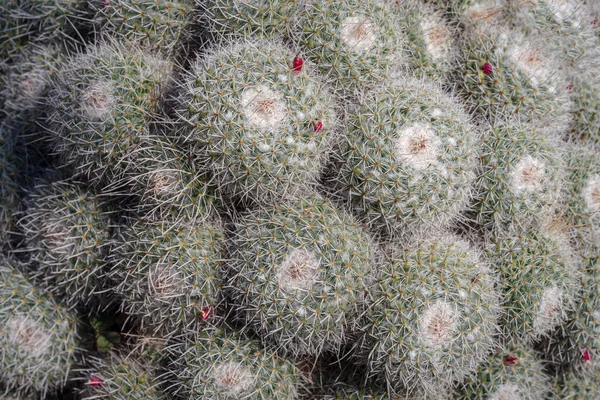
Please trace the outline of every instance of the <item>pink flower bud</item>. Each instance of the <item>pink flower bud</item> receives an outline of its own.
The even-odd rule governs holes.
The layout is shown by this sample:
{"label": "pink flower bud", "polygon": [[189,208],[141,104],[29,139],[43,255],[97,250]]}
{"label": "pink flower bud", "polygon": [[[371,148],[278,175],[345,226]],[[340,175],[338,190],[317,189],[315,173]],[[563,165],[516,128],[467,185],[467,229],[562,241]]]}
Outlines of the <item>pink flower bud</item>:
{"label": "pink flower bud", "polygon": [[313,123],[313,127],[315,132],[320,132],[322,130],[323,126],[322,122],[320,121],[316,121],[318,122]]}
{"label": "pink flower bud", "polygon": [[204,307],[201,312],[201,317],[204,321],[208,320],[211,314],[211,308],[209,307]]}
{"label": "pink flower bud", "polygon": [[88,382],[89,386],[97,388],[103,386],[103,382],[102,378],[98,377],[91,377]]}
{"label": "pink flower bud", "polygon": [[509,356],[505,358],[505,363],[509,365],[514,365],[517,361],[518,363],[518,358],[511,356]]}
{"label": "pink flower bud", "polygon": [[583,358],[586,362],[590,362],[591,360],[591,356],[588,350],[589,349],[585,349],[585,351],[584,351],[582,356]]}
{"label": "pink flower bud", "polygon": [[487,62],[482,66],[482,70],[486,76],[488,76],[492,74],[493,70],[493,66],[488,62]]}
{"label": "pink flower bud", "polygon": [[292,68],[292,69],[295,74],[299,74],[302,70],[304,61],[303,60],[303,59],[297,56],[293,59]]}

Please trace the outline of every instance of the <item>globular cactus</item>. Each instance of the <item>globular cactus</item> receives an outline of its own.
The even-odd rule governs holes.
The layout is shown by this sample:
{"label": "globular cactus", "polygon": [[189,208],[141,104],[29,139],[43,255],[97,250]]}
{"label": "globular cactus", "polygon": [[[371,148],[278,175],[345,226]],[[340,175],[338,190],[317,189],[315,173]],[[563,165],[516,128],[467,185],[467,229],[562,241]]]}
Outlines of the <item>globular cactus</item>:
{"label": "globular cactus", "polygon": [[106,279],[108,249],[111,244],[111,224],[110,212],[99,196],[70,182],[47,179],[36,184],[24,201],[26,209],[18,224],[25,237],[26,246],[31,258],[33,279],[49,291],[58,295],[69,306],[84,305],[94,296],[106,291],[110,286]]}
{"label": "globular cactus", "polygon": [[367,221],[373,229],[393,236],[406,233],[424,226],[448,226],[467,205],[475,175],[477,148],[474,128],[469,118],[454,98],[447,95],[437,85],[424,81],[397,75],[392,83],[375,89],[367,94],[358,108],[348,112],[347,134],[334,158],[334,171],[331,175],[332,184],[338,192],[340,198],[347,198],[353,209]]}
{"label": "globular cactus", "polygon": [[569,130],[570,137],[588,143],[593,146],[600,144],[600,74],[598,74],[593,63],[581,68],[574,68],[569,75],[570,82],[568,86],[573,107],[572,114],[573,122]]}
{"label": "globular cactus", "polygon": [[77,318],[51,297],[32,285],[23,274],[18,271],[17,262],[2,255],[0,261],[0,303],[2,307],[0,311],[0,378],[7,388],[19,392],[35,391],[40,393],[42,397],[64,386],[70,374],[71,368],[76,361],[78,351],[77,342],[78,337]]}
{"label": "globular cactus", "polygon": [[571,105],[567,91],[566,78],[561,70],[561,65],[542,38],[537,36],[526,36],[507,29],[499,29],[498,31],[481,33],[473,32],[468,33],[462,45],[462,51],[458,57],[452,78],[453,84],[471,111],[478,113],[492,122],[515,115],[523,120],[538,122],[544,124],[555,131],[561,133],[569,126]]}
{"label": "globular cactus", "polygon": [[112,251],[113,266],[110,275],[118,285],[115,290],[124,298],[123,307],[126,312],[142,317],[142,324],[161,333],[165,336],[173,335],[181,331],[194,331],[199,326],[214,322],[219,304],[222,300],[221,292],[222,278],[222,251],[224,247],[224,226],[218,214],[211,207],[189,214],[183,214],[177,217],[164,217],[157,220],[141,218],[132,222],[130,226],[124,229],[119,239],[119,243]]}
{"label": "globular cactus", "polygon": [[16,137],[16,132],[4,121],[0,121],[0,243],[2,248],[9,243],[11,232],[14,232],[14,228],[15,216],[17,213],[22,199],[19,182],[20,174],[20,165],[18,161],[18,146]]}
{"label": "globular cactus", "polygon": [[335,209],[331,203],[315,193],[305,193],[298,197],[268,209],[248,213],[236,223],[236,231],[231,247],[231,258],[227,261],[231,277],[227,286],[232,295],[234,307],[241,311],[246,324],[290,354],[319,354],[327,350],[338,351],[359,314],[360,307],[374,260],[374,249],[372,241],[351,216],[341,210]]}
{"label": "globular cactus", "polygon": [[306,61],[297,68],[293,67],[294,52],[274,42],[245,40],[216,48],[209,54],[193,63],[192,70],[188,75],[179,100],[181,118],[186,125],[185,140],[195,143],[200,161],[214,173],[213,181],[223,194],[260,204],[271,203],[293,193],[299,187],[316,183],[325,155],[335,131],[334,101],[327,88],[314,74],[314,66]]}
{"label": "globular cactus", "polygon": [[453,30],[438,10],[419,1],[408,0],[399,2],[398,11],[400,26],[406,41],[405,46],[408,63],[413,72],[419,76],[437,78],[443,78],[451,67],[457,52],[456,44],[453,35]]}
{"label": "globular cactus", "polygon": [[590,361],[593,354],[600,354],[600,255],[584,259],[580,284],[581,288],[577,297],[574,310],[568,313],[566,321],[558,327],[543,345],[544,354],[546,359],[562,365],[578,365]]}
{"label": "globular cactus", "polygon": [[545,129],[538,126],[511,120],[510,122],[496,123],[481,131],[480,140],[483,146],[480,169],[474,188],[473,216],[478,224],[488,229],[501,231],[511,224],[519,224],[525,227],[551,216],[559,202],[564,179],[564,167],[557,139]]}
{"label": "globular cactus", "polygon": [[446,391],[454,381],[459,382],[475,370],[495,345],[493,335],[498,331],[499,296],[494,286],[497,280],[487,264],[477,251],[466,242],[452,235],[439,232],[429,237],[422,236],[414,238],[403,246],[391,243],[387,249],[384,266],[380,267],[378,281],[369,292],[370,306],[366,314],[366,337],[362,348],[372,374],[385,379],[389,391],[393,393],[407,392],[425,397],[434,397]]}
{"label": "globular cactus", "polygon": [[85,381],[80,394],[82,399],[141,400],[158,400],[165,399],[165,395],[159,386],[160,382],[156,376],[157,368],[145,359],[136,354],[119,354],[111,351],[105,358],[89,357],[87,370],[80,372],[85,375]]}
{"label": "globular cactus", "polygon": [[311,0],[306,2],[302,24],[298,24],[296,37],[308,58],[314,62],[321,72],[329,78],[336,88],[347,94],[352,94],[357,89],[362,89],[383,81],[388,77],[390,72],[406,66],[407,60],[403,50],[404,38],[398,22],[399,14],[393,5],[376,0]]}
{"label": "globular cactus", "polygon": [[1,58],[13,56],[26,46],[29,41],[48,42],[57,38],[64,40],[71,34],[76,34],[77,29],[85,27],[85,22],[89,17],[89,11],[87,1],[81,0],[1,0],[0,5],[0,54]]}
{"label": "globular cactus", "polygon": [[503,312],[501,316],[502,339],[506,342],[516,343],[520,341],[529,342],[549,336],[552,331],[567,318],[567,312],[573,309],[578,286],[580,260],[569,246],[568,238],[559,222],[547,221],[529,229],[524,229],[518,226],[511,226],[504,232],[488,239],[487,253],[494,268],[499,272],[503,302]]}
{"label": "globular cactus", "polygon": [[572,227],[572,241],[579,252],[585,255],[595,255],[600,251],[600,155],[596,146],[584,146],[577,144],[570,144],[566,150],[567,178],[563,193],[564,215]]}
{"label": "globular cactus", "polygon": [[146,53],[134,46],[114,41],[106,41],[90,47],[86,53],[71,58],[61,69],[46,100],[50,109],[47,123],[56,152],[64,158],[64,164],[75,169],[76,174],[97,186],[114,185],[146,171],[137,169],[139,164],[161,150],[161,143],[150,129],[154,114],[157,110],[160,95],[171,74],[170,63],[154,55]]}
{"label": "globular cactus", "polygon": [[534,350],[527,345],[519,344],[498,349],[478,368],[476,374],[467,378],[463,384],[458,386],[455,398],[470,400],[514,400],[518,399],[545,400],[550,393],[552,387],[550,377],[545,374],[543,361],[538,358]]}
{"label": "globular cactus", "polygon": [[94,18],[99,32],[119,39],[138,43],[148,49],[157,50],[167,55],[174,54],[189,36],[190,26],[195,19],[194,0],[171,0],[167,1],[147,0],[94,0],[90,2],[95,12]]}
{"label": "globular cactus", "polygon": [[594,353],[586,363],[572,370],[562,372],[556,379],[553,389],[553,396],[549,397],[553,400],[597,400],[600,396],[600,365],[598,361],[600,353]]}
{"label": "globular cactus", "polygon": [[173,374],[175,382],[170,382],[176,393],[187,397],[217,400],[238,399],[259,400],[263,399],[286,400],[296,399],[299,389],[304,385],[304,378],[298,368],[285,358],[278,355],[271,349],[262,347],[258,342],[246,338],[240,334],[233,331],[213,328],[206,330],[199,334],[189,343],[168,347],[175,357]]}
{"label": "globular cactus", "polygon": [[273,37],[282,37],[290,35],[295,25],[301,21],[301,1],[295,0],[195,0],[199,11],[199,23],[205,27],[210,34],[218,38],[231,37],[245,38],[254,36]]}

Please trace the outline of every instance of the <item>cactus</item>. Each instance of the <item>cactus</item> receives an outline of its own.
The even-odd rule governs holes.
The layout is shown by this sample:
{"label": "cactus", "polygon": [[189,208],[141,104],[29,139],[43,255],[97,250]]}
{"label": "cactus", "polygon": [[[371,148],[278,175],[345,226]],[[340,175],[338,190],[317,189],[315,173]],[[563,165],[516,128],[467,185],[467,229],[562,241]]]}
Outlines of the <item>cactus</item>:
{"label": "cactus", "polygon": [[176,375],[177,383],[175,390],[178,394],[184,395],[188,398],[203,398],[215,400],[238,399],[258,400],[262,399],[291,400],[296,398],[304,380],[299,371],[291,362],[267,348],[263,348],[255,341],[231,331],[213,328],[199,334],[187,344],[173,346],[168,349],[176,355]]}
{"label": "cactus", "polygon": [[325,154],[335,130],[332,100],[324,85],[313,74],[314,67],[306,61],[297,69],[292,68],[294,53],[271,41],[243,41],[214,49],[210,54],[194,63],[185,83],[179,100],[181,119],[187,123],[186,139],[195,144],[202,163],[210,168],[214,174],[214,182],[222,193],[254,203],[273,202],[292,193],[300,186],[316,183]]}
{"label": "cactus", "polygon": [[597,362],[599,354],[594,354],[591,359],[584,364],[573,370],[564,372],[558,376],[555,382],[552,400],[594,400],[599,398],[600,394],[600,364]]}
{"label": "cactus", "polygon": [[93,0],[91,3],[95,13],[94,19],[100,32],[124,40],[139,43],[149,49],[158,50],[167,55],[175,52],[182,43],[189,35],[190,26],[195,17],[193,0],[171,0],[167,1],[147,0]]}
{"label": "cactus", "polygon": [[195,0],[199,10],[200,24],[206,28],[210,34],[218,38],[230,36],[241,38],[256,36],[273,37],[289,36],[293,30],[294,25],[300,23],[300,0],[200,0]]}
{"label": "cactus", "polygon": [[457,90],[462,96],[469,109],[482,115],[492,122],[508,116],[517,115],[523,120],[538,122],[548,126],[557,132],[563,132],[569,125],[571,104],[566,89],[566,78],[560,69],[561,65],[540,36],[524,36],[508,29],[504,29],[489,33],[481,33],[471,32],[466,38],[452,77]]}
{"label": "cactus", "polygon": [[84,27],[88,14],[87,1],[81,0],[1,0],[0,5],[0,58],[12,56],[26,46],[29,41],[48,42],[56,38],[66,40],[69,34],[73,34],[76,30]]}
{"label": "cactus", "polygon": [[136,355],[122,355],[112,352],[105,359],[90,357],[89,362],[90,366],[85,372],[86,380],[83,389],[80,394],[82,399],[145,400],[158,400],[166,398],[158,386],[159,382],[155,375],[151,365],[144,359]]}
{"label": "cactus", "polygon": [[14,221],[21,199],[20,188],[18,182],[20,175],[20,166],[18,162],[17,143],[14,130],[9,127],[4,121],[0,121],[0,241],[1,247],[8,243],[12,232],[14,231]]}
{"label": "cactus", "polygon": [[573,123],[570,128],[570,136],[585,142],[589,142],[591,145],[600,144],[600,76],[592,64],[581,68],[575,68],[570,75],[570,84],[569,84],[571,99],[573,103]]}
{"label": "cactus", "polygon": [[487,253],[500,275],[504,310],[500,320],[502,329],[503,339],[508,342],[516,343],[520,341],[527,342],[549,336],[555,327],[565,321],[568,311],[573,309],[579,276],[578,270],[581,262],[569,246],[568,237],[554,221],[546,221],[526,230],[518,226],[511,226],[504,232],[488,239]]}
{"label": "cactus", "polygon": [[340,197],[349,199],[354,210],[377,231],[381,231],[392,236],[425,226],[448,226],[467,205],[475,175],[476,144],[469,118],[453,98],[443,93],[437,85],[420,80],[398,76],[391,85],[380,87],[367,94],[361,106],[348,114],[347,137],[335,158],[335,171],[332,178]]}
{"label": "cactus", "polygon": [[17,269],[17,262],[0,255],[0,303],[2,307],[0,311],[0,378],[8,389],[24,393],[31,390],[41,393],[42,397],[66,384],[72,365],[76,362],[77,352],[77,319],[52,298],[35,287]]}
{"label": "cactus", "polygon": [[69,181],[40,181],[25,200],[26,209],[18,224],[24,233],[31,260],[34,264],[33,279],[52,292],[58,294],[66,304],[72,306],[85,304],[94,296],[108,289],[108,283],[105,278],[107,250],[111,244],[110,230],[111,226],[110,215],[99,197]]}
{"label": "cactus", "polygon": [[138,164],[144,159],[153,159],[153,155],[161,150],[161,144],[150,129],[153,114],[157,109],[160,92],[170,77],[170,63],[126,44],[109,41],[90,48],[87,53],[73,57],[61,69],[46,101],[51,109],[47,121],[57,153],[64,157],[64,164],[73,167],[78,175],[99,186],[118,183],[146,171],[138,171]]}
{"label": "cactus", "polygon": [[519,224],[525,227],[551,216],[559,202],[564,178],[562,157],[558,150],[558,141],[547,130],[535,125],[521,123],[515,120],[504,123],[497,123],[484,130],[480,137],[483,146],[480,169],[475,187],[475,195],[472,210],[477,223],[491,230],[501,231],[511,224]]}
{"label": "cactus", "polygon": [[479,367],[475,375],[468,377],[464,383],[457,388],[456,398],[468,400],[508,400],[519,399],[544,400],[551,390],[551,383],[549,378],[544,372],[544,363],[536,357],[536,353],[530,347],[520,344],[499,349],[489,356],[488,360]]}
{"label": "cactus", "polygon": [[337,89],[351,94],[354,90],[368,87],[387,78],[390,72],[406,65],[407,61],[403,49],[405,39],[398,24],[399,14],[393,6],[377,0],[311,0],[307,1],[303,23],[297,25],[298,31],[296,35],[308,58],[314,62],[322,73],[330,78]]}
{"label": "cactus", "polygon": [[366,314],[368,324],[365,328],[367,335],[362,349],[368,356],[368,363],[371,373],[384,378],[391,393],[406,391],[434,397],[436,393],[443,392],[455,381],[459,382],[477,368],[495,344],[493,337],[497,330],[497,319],[499,310],[498,295],[494,287],[496,278],[478,252],[466,242],[450,234],[439,233],[428,238],[416,237],[401,247],[397,244],[390,244],[386,251],[385,265],[381,267],[377,285],[369,293],[370,307]]}
{"label": "cactus", "polygon": [[128,313],[141,315],[143,324],[148,324],[150,329],[160,330],[166,336],[172,335],[180,331],[195,331],[198,325],[215,321],[216,309],[221,300],[221,266],[224,241],[223,224],[215,210],[208,208],[189,215],[183,214],[177,218],[167,217],[157,220],[136,219],[122,234],[118,246],[112,250],[113,265],[110,276],[119,283],[115,291],[125,298],[123,306]]}
{"label": "cactus", "polygon": [[413,0],[399,3],[400,24],[403,30],[406,41],[406,50],[409,65],[417,75],[426,77],[441,78],[449,71],[456,54],[456,45],[453,35],[453,30],[444,19],[442,14],[432,7]]}
{"label": "cactus", "polygon": [[290,354],[319,354],[326,350],[337,351],[344,341],[346,334],[358,315],[360,302],[366,289],[367,277],[371,270],[374,253],[371,239],[356,223],[351,216],[333,207],[331,203],[316,194],[306,193],[294,200],[290,200],[268,209],[249,213],[236,223],[236,233],[231,246],[231,258],[227,263],[231,269],[228,287],[232,294],[234,305],[244,311],[246,324],[256,329],[261,336],[271,340]]}

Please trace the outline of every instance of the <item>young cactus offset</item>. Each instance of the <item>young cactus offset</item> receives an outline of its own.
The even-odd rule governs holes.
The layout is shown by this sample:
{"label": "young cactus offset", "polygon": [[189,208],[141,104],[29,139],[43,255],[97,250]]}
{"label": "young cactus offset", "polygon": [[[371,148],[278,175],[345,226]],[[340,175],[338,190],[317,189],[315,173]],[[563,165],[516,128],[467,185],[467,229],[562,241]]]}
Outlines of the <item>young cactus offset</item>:
{"label": "young cactus offset", "polygon": [[572,370],[564,372],[557,377],[553,390],[552,400],[597,400],[600,396],[600,364],[598,361],[600,358],[600,353],[593,353],[585,363]]}
{"label": "young cactus offset", "polygon": [[307,57],[312,60],[323,74],[327,75],[337,89],[351,93],[357,89],[363,89],[386,79],[390,72],[406,66],[406,57],[403,52],[404,40],[403,33],[398,23],[399,13],[390,3],[377,0],[310,0],[306,2],[303,24],[297,24],[297,38],[302,48],[306,50]]}
{"label": "young cactus offset", "polygon": [[56,152],[64,158],[64,163],[74,168],[77,174],[89,180],[91,184],[103,186],[109,183],[116,186],[119,181],[131,179],[140,174],[139,165],[143,160],[154,159],[155,153],[161,150],[161,144],[150,128],[153,116],[156,111],[161,91],[170,77],[170,63],[151,54],[146,53],[134,46],[113,41],[107,41],[90,47],[87,53],[75,56],[65,64],[58,75],[47,99],[50,110],[48,118],[48,123]]}
{"label": "young cactus offset", "polygon": [[475,174],[477,149],[473,126],[465,112],[455,100],[446,94],[435,84],[398,75],[391,84],[379,87],[367,93],[360,107],[349,112],[346,137],[334,159],[333,184],[339,192],[339,197],[349,199],[353,209],[367,221],[373,229],[393,236],[406,233],[420,226],[448,226],[468,203]]}
{"label": "young cactus offset", "polygon": [[511,226],[504,232],[488,240],[487,254],[500,275],[503,298],[503,311],[500,322],[504,341],[511,343],[522,341],[530,342],[548,336],[554,329],[567,318],[567,312],[573,309],[576,295],[579,276],[578,270],[580,261],[570,248],[568,242],[568,237],[560,228],[555,221],[550,221],[525,230],[518,226]]}
{"label": "young cactus offset", "polygon": [[493,337],[498,330],[499,296],[495,289],[496,278],[483,258],[466,242],[450,234],[439,233],[428,238],[416,237],[403,248],[395,244],[390,244],[376,285],[369,293],[372,304],[366,314],[367,325],[365,329],[367,333],[363,347],[371,373],[385,379],[389,392],[416,394],[434,397],[447,390],[454,381],[459,382],[475,370],[495,344]]}
{"label": "young cactus offset", "polygon": [[111,244],[110,229],[112,225],[109,212],[98,196],[70,182],[46,180],[38,183],[24,201],[26,208],[23,217],[17,222],[24,234],[27,247],[33,263],[33,278],[51,292],[58,294],[66,304],[72,306],[86,304],[92,296],[100,293],[109,287],[105,277],[107,250]]}
{"label": "young cactus offset", "polygon": [[165,1],[149,0],[92,0],[90,2],[95,12],[95,19],[98,31],[119,39],[138,43],[148,49],[157,50],[167,55],[173,54],[189,35],[190,26],[195,17],[194,0],[169,0]]}
{"label": "young cactus offset", "polygon": [[553,213],[560,200],[560,191],[564,182],[563,162],[558,148],[558,140],[546,130],[532,124],[525,124],[513,120],[505,123],[497,123],[491,126],[482,133],[480,140],[483,145],[480,170],[475,186],[475,199],[473,207],[474,217],[478,224],[490,230],[504,230],[509,224],[519,224],[525,227],[535,222],[543,220]]}
{"label": "young cactus offset", "polygon": [[140,315],[143,323],[167,336],[175,334],[179,331],[196,331],[199,326],[214,322],[217,307],[221,300],[221,267],[224,242],[223,223],[213,208],[207,208],[189,214],[185,213],[177,217],[166,217],[159,220],[147,219],[135,220],[122,234],[118,245],[113,251],[113,265],[111,276],[119,284],[115,291],[124,297],[123,307],[128,313]]}
{"label": "young cactus offset", "polygon": [[496,350],[477,370],[476,374],[466,379],[464,383],[457,388],[456,398],[468,400],[515,400],[519,399],[542,400],[546,399],[552,388],[549,376],[544,373],[544,363],[538,359],[534,350],[526,345],[520,344]]}
{"label": "young cactus offset", "polygon": [[231,278],[228,284],[235,305],[242,311],[248,326],[256,329],[261,336],[271,340],[287,353],[317,355],[326,350],[338,351],[347,333],[359,315],[359,306],[367,287],[367,277],[371,272],[374,250],[372,241],[350,215],[333,207],[331,203],[315,193],[304,193],[296,199],[287,201],[269,209],[249,213],[236,223],[236,233],[232,243],[231,258],[227,263],[231,268]]}
{"label": "young cactus offset", "polygon": [[214,181],[222,193],[258,204],[271,203],[294,192],[300,186],[315,184],[335,129],[333,98],[328,94],[326,85],[314,76],[314,67],[306,61],[299,68],[293,67],[294,53],[276,42],[244,40],[216,48],[204,58],[199,58],[192,66],[192,71],[187,77],[179,103],[181,119],[187,124],[187,140],[197,145],[197,151],[202,161],[214,172]]}
{"label": "young cactus offset", "polygon": [[35,287],[18,271],[16,262],[0,255],[0,302],[1,306],[0,311],[0,378],[7,388],[24,393],[30,391],[40,392],[42,397],[64,386],[69,376],[72,365],[76,362],[77,352],[77,319],[52,298]]}
{"label": "young cactus offset", "polygon": [[490,121],[500,120],[515,115],[524,120],[542,123],[557,132],[563,132],[569,126],[571,105],[567,89],[566,78],[561,71],[561,64],[546,45],[543,38],[535,36],[524,36],[510,30],[502,29],[491,33],[469,32],[462,46],[463,50],[458,58],[452,78],[458,92],[464,99],[469,109],[482,115]]}
{"label": "young cactus offset", "polygon": [[177,383],[176,392],[189,398],[220,400],[238,399],[259,400],[265,399],[282,400],[295,400],[304,380],[299,369],[289,361],[267,348],[263,348],[257,342],[232,331],[214,328],[205,330],[188,343],[169,348],[176,356],[174,375]]}

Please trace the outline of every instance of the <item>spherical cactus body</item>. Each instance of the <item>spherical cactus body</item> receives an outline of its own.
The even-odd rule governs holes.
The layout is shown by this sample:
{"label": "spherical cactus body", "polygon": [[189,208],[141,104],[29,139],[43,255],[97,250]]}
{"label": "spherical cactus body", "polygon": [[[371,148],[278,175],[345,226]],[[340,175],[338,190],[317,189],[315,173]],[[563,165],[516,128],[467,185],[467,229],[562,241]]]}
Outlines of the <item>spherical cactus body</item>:
{"label": "spherical cactus body", "polygon": [[600,395],[600,366],[598,362],[598,358],[600,354],[596,353],[584,364],[573,370],[567,371],[559,375],[555,383],[552,400],[566,399],[571,400],[591,400],[598,399]]}
{"label": "spherical cactus body", "polygon": [[290,35],[295,25],[300,22],[300,0],[294,0],[202,0],[195,0],[199,8],[200,22],[213,35],[217,37],[229,36],[242,37],[262,36],[267,37],[281,37]]}
{"label": "spherical cactus body", "polygon": [[306,51],[306,56],[315,63],[322,73],[329,77],[336,88],[352,94],[354,90],[370,86],[388,77],[391,71],[406,66],[406,57],[403,52],[403,39],[402,31],[398,25],[399,14],[391,5],[375,0],[346,0],[340,1],[330,0],[322,1],[312,0],[307,2],[303,23],[298,25],[299,31],[297,35],[300,44]]}
{"label": "spherical cactus body", "polygon": [[549,222],[525,230],[517,226],[511,226],[504,232],[489,240],[487,250],[488,255],[500,275],[504,309],[500,320],[504,340],[508,342],[531,341],[548,336],[554,328],[566,319],[568,310],[573,309],[579,275],[578,270],[580,261],[568,245],[568,237]]}
{"label": "spherical cactus body", "polygon": [[195,62],[184,86],[180,101],[182,118],[188,125],[187,140],[196,142],[201,160],[214,174],[214,181],[222,193],[254,203],[273,202],[292,193],[300,186],[316,183],[324,157],[334,132],[333,101],[322,82],[313,75],[314,66],[305,62],[299,71],[292,68],[294,53],[274,42],[262,41],[242,41],[218,48]]}
{"label": "spherical cactus body", "polygon": [[337,351],[344,341],[346,334],[357,317],[374,257],[374,251],[372,241],[351,216],[336,208],[317,194],[305,193],[297,199],[288,201],[266,210],[249,213],[236,223],[237,232],[232,245],[230,265],[232,278],[228,284],[237,308],[243,310],[247,324],[253,327],[264,337],[272,340],[291,354],[319,354],[326,350]]}
{"label": "spherical cactus body", "polygon": [[524,398],[535,400],[544,400],[551,391],[552,386],[549,378],[544,372],[544,364],[537,356],[533,349],[525,345],[520,344],[496,350],[478,369],[476,374],[466,379],[464,383],[458,387],[456,398],[468,400],[510,400]]}
{"label": "spherical cactus body", "polygon": [[499,32],[487,33],[470,32],[463,44],[463,50],[458,59],[453,79],[456,83],[456,89],[461,94],[470,110],[474,111],[493,121],[517,115],[524,120],[540,122],[560,133],[567,128],[570,121],[569,113],[571,105],[566,87],[566,79],[560,68],[560,62],[556,59],[540,37],[525,37],[510,30],[500,30]]}
{"label": "spherical cactus body", "polygon": [[239,398],[254,400],[265,399],[290,400],[295,399],[303,381],[300,371],[289,361],[267,348],[263,348],[256,341],[247,339],[240,334],[221,329],[210,329],[201,333],[190,343],[175,349],[177,353],[177,379],[180,385],[176,390],[187,397],[220,400]]}
{"label": "spherical cactus body", "polygon": [[131,46],[111,41],[92,46],[87,53],[76,56],[64,65],[57,77],[48,98],[50,109],[48,122],[56,152],[64,158],[64,163],[75,168],[77,174],[89,180],[92,184],[101,186],[109,184],[115,185],[119,182],[141,174],[137,167],[146,158],[152,159],[156,139],[150,129],[152,117],[156,111],[160,93],[170,75],[170,66],[168,62]]}
{"label": "spherical cactus body", "polygon": [[191,23],[195,20],[194,4],[193,0],[171,0],[167,1],[145,0],[94,0],[92,4],[95,11],[95,20],[101,33],[110,35],[119,39],[139,43],[149,49],[156,50],[168,55],[174,53],[188,36]]}
{"label": "spherical cactus body", "polygon": [[18,148],[17,141],[14,130],[2,121],[0,124],[0,242],[2,247],[9,243],[11,232],[14,232],[14,227],[15,217],[22,199],[21,197],[19,181],[20,175],[20,166],[16,156],[18,155]]}
{"label": "spherical cactus body", "polygon": [[479,139],[483,145],[480,170],[475,186],[474,217],[479,224],[490,230],[504,230],[511,222],[526,226],[551,215],[559,202],[564,176],[562,159],[558,149],[558,142],[545,130],[536,126],[513,121],[506,123],[498,123],[483,131]]}
{"label": "spherical cactus body", "polygon": [[335,158],[335,171],[332,175],[333,182],[341,198],[348,198],[352,206],[374,229],[393,236],[421,226],[447,226],[467,204],[475,176],[477,147],[473,128],[467,115],[454,99],[443,93],[438,86],[413,78],[397,77],[392,85],[378,88],[367,94],[361,106],[349,113],[347,127],[347,136]]}
{"label": "spherical cactus body", "polygon": [[90,366],[85,372],[86,377],[81,395],[85,399],[142,400],[160,400],[166,398],[160,388],[152,367],[147,360],[141,359],[137,355],[131,356],[124,356],[112,352],[105,358],[90,358],[89,362]]}
{"label": "spherical cactus body", "polygon": [[57,294],[69,305],[83,305],[94,295],[107,289],[105,279],[107,250],[111,243],[110,231],[111,225],[110,214],[98,196],[67,181],[54,181],[39,182],[25,200],[26,209],[23,216],[18,223],[25,236],[28,250],[33,264],[33,278],[50,291]]}
{"label": "spherical cactus body", "polygon": [[570,136],[585,142],[590,142],[590,144],[600,144],[600,76],[592,64],[582,68],[575,68],[570,75],[570,82],[568,86],[573,106],[573,122],[570,128]]}
{"label": "spherical cactus body", "polygon": [[370,293],[371,306],[366,314],[367,322],[364,350],[368,357],[370,372],[384,378],[390,391],[397,393],[420,393],[423,397],[434,396],[447,390],[454,380],[458,382],[475,370],[495,344],[493,337],[498,329],[499,296],[494,287],[496,278],[480,255],[467,243],[451,234],[440,233],[428,238],[414,238],[403,248],[397,244],[389,245],[385,258],[385,266],[381,267],[377,285]]}
{"label": "spherical cactus body", "polygon": [[20,392],[33,391],[41,393],[42,397],[66,384],[72,365],[76,362],[77,352],[77,319],[62,306],[58,304],[50,297],[35,287],[16,269],[17,263],[3,256],[0,260],[0,303],[3,307],[0,311],[0,379],[10,388]]}
{"label": "spherical cactus body", "polygon": [[141,316],[143,325],[161,332],[165,336],[173,335],[180,331],[194,331],[199,326],[208,324],[215,321],[218,306],[221,300],[221,269],[224,235],[222,222],[214,209],[209,208],[193,213],[156,219],[136,219],[121,235],[118,246],[113,250],[113,266],[111,276],[118,284],[116,292],[124,297],[123,307],[128,313]]}

